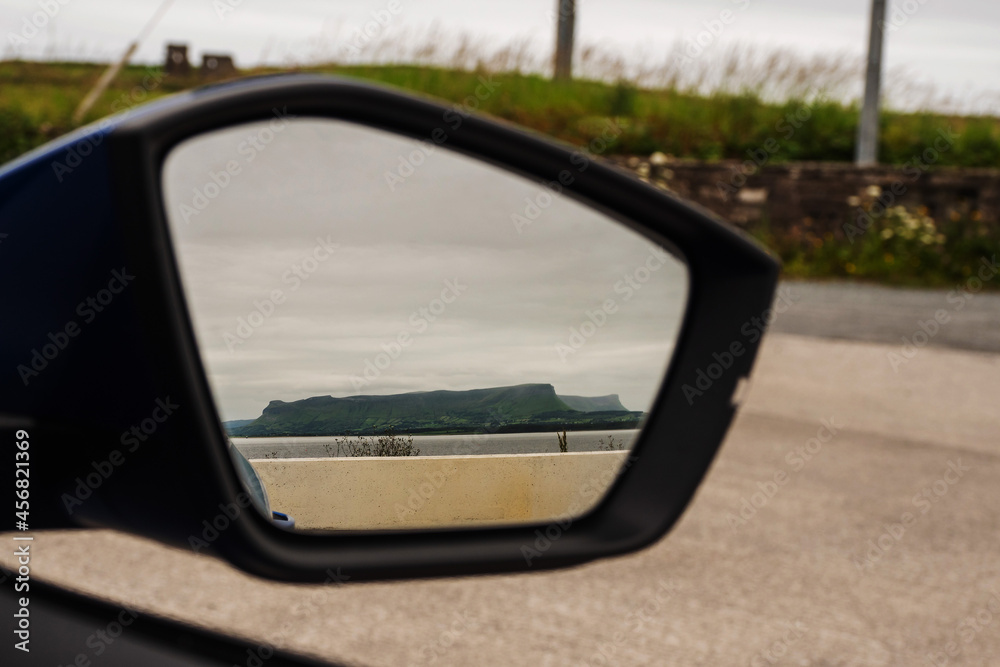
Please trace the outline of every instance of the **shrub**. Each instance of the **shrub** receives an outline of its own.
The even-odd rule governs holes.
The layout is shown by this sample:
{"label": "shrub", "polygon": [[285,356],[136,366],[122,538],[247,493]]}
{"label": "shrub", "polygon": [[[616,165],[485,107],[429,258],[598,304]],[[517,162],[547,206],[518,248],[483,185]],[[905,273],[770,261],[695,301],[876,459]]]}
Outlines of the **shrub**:
{"label": "shrub", "polygon": [[412,435],[408,434],[404,436],[396,435],[392,426],[372,436],[348,436],[336,439],[338,455],[342,452],[349,457],[417,456],[421,453],[419,448],[414,447]]}
{"label": "shrub", "polygon": [[599,449],[606,451],[615,451],[624,450],[625,444],[623,440],[616,440],[614,436],[612,435],[608,437],[607,443],[602,437],[599,441]]}
{"label": "shrub", "polygon": [[968,123],[958,139],[956,148],[963,158],[963,164],[974,167],[1000,167],[1000,140],[996,137],[994,121],[973,120]]}
{"label": "shrub", "polygon": [[[952,286],[965,280],[978,270],[984,260],[991,261],[1000,247],[1000,227],[983,225],[979,211],[958,212],[952,211],[936,221],[925,208],[911,209],[898,205],[887,210],[884,215],[875,217],[870,227],[851,241],[828,234],[823,238],[797,227],[778,235],[765,227],[754,234],[779,255],[785,265],[785,274],[794,277],[851,277],[897,285]],[[999,280],[987,285],[994,289],[1000,287]]]}

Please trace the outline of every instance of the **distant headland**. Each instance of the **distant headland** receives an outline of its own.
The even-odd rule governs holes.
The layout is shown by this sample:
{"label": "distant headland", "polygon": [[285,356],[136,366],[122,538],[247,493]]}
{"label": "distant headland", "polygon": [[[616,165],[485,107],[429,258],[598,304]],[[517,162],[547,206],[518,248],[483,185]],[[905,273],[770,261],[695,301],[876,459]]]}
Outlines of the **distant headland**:
{"label": "distant headland", "polygon": [[421,434],[454,434],[532,432],[627,429],[637,428],[645,413],[627,410],[616,394],[594,397],[557,395],[552,384],[523,384],[514,386],[458,391],[443,390],[414,392],[391,395],[362,395],[339,398],[318,396],[290,402],[272,400],[257,419],[225,422],[227,432],[234,437],[368,435],[392,428],[396,433]]}

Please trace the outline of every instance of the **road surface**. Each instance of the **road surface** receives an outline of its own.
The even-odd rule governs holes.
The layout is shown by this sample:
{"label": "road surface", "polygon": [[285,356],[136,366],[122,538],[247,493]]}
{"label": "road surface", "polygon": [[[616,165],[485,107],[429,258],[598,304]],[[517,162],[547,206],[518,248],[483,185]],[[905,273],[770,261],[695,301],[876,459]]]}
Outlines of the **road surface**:
{"label": "road surface", "polygon": [[886,287],[853,283],[837,283],[789,282],[784,284],[794,306],[775,321],[774,332],[884,343],[900,343],[903,337],[912,338],[920,328],[919,323],[933,319],[936,313],[944,311],[942,327],[928,340],[928,345],[989,352],[1000,352],[1000,293],[981,291],[982,283],[974,280],[970,283],[962,282],[949,289],[931,290]]}
{"label": "road surface", "polygon": [[[859,303],[834,288],[799,284],[801,301],[779,316],[763,350],[746,403],[692,506],[669,537],[640,553],[560,572],[414,582],[316,587],[259,581],[210,558],[105,531],[40,533],[35,546],[34,575],[108,599],[245,637],[249,648],[265,642],[352,665],[938,665],[985,665],[1000,661],[1000,412],[997,395],[1000,362],[994,331],[974,330],[996,324],[996,298],[978,295],[963,315],[904,358],[904,343],[939,306],[944,293],[901,296],[868,289]],[[788,475],[784,485],[771,484],[779,470]],[[838,340],[851,332],[870,341]]]}

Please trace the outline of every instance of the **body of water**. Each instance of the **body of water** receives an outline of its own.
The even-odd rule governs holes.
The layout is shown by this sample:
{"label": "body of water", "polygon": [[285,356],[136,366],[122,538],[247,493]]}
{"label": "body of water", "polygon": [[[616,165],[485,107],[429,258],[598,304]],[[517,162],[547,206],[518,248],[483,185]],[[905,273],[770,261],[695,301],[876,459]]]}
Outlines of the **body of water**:
{"label": "body of water", "polygon": [[[453,435],[413,435],[413,445],[420,450],[420,456],[434,456],[492,454],[559,453],[559,443],[555,432],[541,433],[481,434]],[[344,437],[330,436],[314,437],[273,437],[231,438],[233,444],[249,459],[272,458],[300,458],[338,456],[337,439],[343,441]],[[629,449],[639,433],[637,429],[620,430],[567,432],[568,452],[600,451],[613,437],[616,449],[619,442]]]}

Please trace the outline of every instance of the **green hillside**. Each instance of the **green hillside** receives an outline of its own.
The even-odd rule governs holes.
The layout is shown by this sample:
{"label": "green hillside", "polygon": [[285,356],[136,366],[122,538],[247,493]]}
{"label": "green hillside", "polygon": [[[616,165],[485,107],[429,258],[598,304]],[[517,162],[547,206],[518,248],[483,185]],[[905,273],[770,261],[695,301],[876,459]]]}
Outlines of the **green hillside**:
{"label": "green hillside", "polygon": [[237,420],[223,421],[223,426],[226,431],[231,434],[236,430],[253,422],[253,419],[239,419]]}
{"label": "green hillside", "polygon": [[610,394],[610,395],[595,397],[573,396],[559,395],[558,397],[572,409],[584,412],[613,411],[626,411],[627,409],[621,403],[618,394]]}
{"label": "green hillside", "polygon": [[551,384],[524,384],[515,386],[463,391],[442,390],[389,395],[364,395],[339,398],[320,396],[291,402],[273,401],[265,408],[261,416],[248,425],[233,430],[231,435],[252,437],[267,436],[371,434],[392,426],[397,432],[418,433],[455,433],[602,428],[630,428],[635,427],[642,413],[625,411],[615,395],[614,407],[606,398],[571,397],[581,405],[597,406],[597,411],[574,409],[559,397]]}

